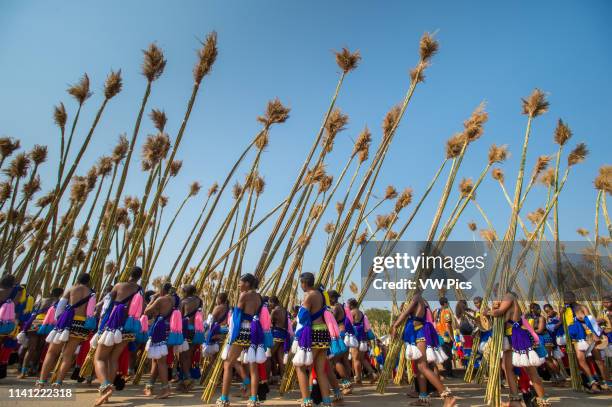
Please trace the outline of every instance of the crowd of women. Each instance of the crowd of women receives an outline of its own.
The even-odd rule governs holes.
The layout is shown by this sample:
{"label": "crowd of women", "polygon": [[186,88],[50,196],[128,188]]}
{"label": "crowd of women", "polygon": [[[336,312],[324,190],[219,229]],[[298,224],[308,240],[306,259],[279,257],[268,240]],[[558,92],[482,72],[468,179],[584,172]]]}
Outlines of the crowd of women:
{"label": "crowd of women", "polygon": [[[403,364],[393,360],[396,370],[406,365],[414,379],[414,391],[407,392],[412,405],[429,405],[432,395],[442,398],[445,407],[456,404],[455,394],[444,383],[460,368],[472,364],[477,370],[484,358],[491,358],[486,349],[492,337],[492,317],[503,317],[505,322],[502,361],[505,384],[509,390],[509,407],[527,404],[549,406],[543,382],[562,387],[568,378],[568,347],[574,350],[585,389],[590,392],[606,391],[610,385],[607,364],[612,356],[611,337],[612,298],[603,297],[601,313],[594,316],[589,307],[578,303],[571,291],[564,294],[564,308],[556,310],[549,304],[531,303],[527,311],[514,293],[509,292],[489,306],[479,297],[473,298],[473,309],[466,300],[459,300],[453,312],[446,297],[439,298],[440,307],[435,309],[418,293],[405,303],[400,314],[393,319],[388,335],[377,338],[368,319],[354,298],[342,303],[341,293],[317,287],[313,273],[301,273],[300,284],[304,294],[300,304],[286,310],[276,296],[266,297],[258,292],[259,281],[251,274],[240,276],[238,298],[228,298],[228,293],[218,292],[211,312],[205,317],[201,295],[192,284],[177,289],[167,282],[156,291],[145,291],[139,284],[143,270],[134,266],[128,280],[107,288],[98,296],[90,287],[90,276],[84,273],[77,277],[74,285],[67,289],[55,288],[42,298],[32,298],[11,274],[5,274],[0,282],[0,377],[6,377],[8,364],[19,366],[19,378],[37,375],[36,386],[60,388],[68,375],[78,382],[97,382],[100,391],[95,405],[107,404],[114,391],[122,390],[129,379],[139,375],[146,366],[150,373],[143,390],[145,395],[160,399],[168,398],[174,391],[189,392],[200,382],[202,362],[213,360],[219,353],[223,363],[221,394],[215,403],[219,407],[229,407],[232,383],[240,379],[240,397],[248,398],[248,406],[258,406],[266,399],[271,388],[287,379],[289,370],[294,371],[299,388],[301,406],[342,404],[344,398],[367,379],[375,383],[385,362],[388,343],[398,340],[404,341]],[[567,322],[569,338],[564,334],[563,321]]]}

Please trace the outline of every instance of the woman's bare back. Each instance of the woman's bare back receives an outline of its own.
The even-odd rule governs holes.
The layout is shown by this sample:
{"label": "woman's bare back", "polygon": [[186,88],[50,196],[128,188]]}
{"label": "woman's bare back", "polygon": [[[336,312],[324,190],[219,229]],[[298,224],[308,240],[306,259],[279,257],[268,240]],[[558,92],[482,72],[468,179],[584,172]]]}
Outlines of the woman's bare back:
{"label": "woman's bare back", "polygon": [[251,315],[255,315],[259,309],[261,305],[261,298],[259,294],[255,292],[245,292],[240,295],[239,306],[245,314]]}
{"label": "woman's bare back", "polygon": [[[86,286],[82,285],[78,285],[71,288],[68,294],[69,304],[75,304],[91,294],[91,290]],[[86,312],[87,302],[74,309],[75,316],[84,316]]]}

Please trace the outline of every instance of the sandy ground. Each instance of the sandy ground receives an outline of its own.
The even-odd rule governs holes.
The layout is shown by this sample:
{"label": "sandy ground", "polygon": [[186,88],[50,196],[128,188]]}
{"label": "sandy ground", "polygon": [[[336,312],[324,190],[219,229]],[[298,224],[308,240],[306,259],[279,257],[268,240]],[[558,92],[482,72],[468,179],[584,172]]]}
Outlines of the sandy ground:
{"label": "sandy ground", "polygon": [[[70,381],[65,384],[65,388],[71,388],[76,394],[76,400],[34,400],[20,401],[8,398],[8,389],[13,388],[29,388],[33,386],[34,379],[19,380],[15,378],[15,372],[11,372],[10,376],[0,382],[0,406],[18,407],[23,406],[37,406],[44,407],[59,406],[63,407],[80,406],[92,406],[97,395],[96,387],[90,387],[85,384],[78,384]],[[188,394],[173,394],[171,398],[164,400],[152,400],[142,395],[143,386],[128,385],[123,391],[116,392],[107,405],[112,407],[135,406],[203,406],[200,400],[201,392],[201,386]],[[407,406],[409,401],[405,394],[408,389],[405,387],[389,386],[386,394],[382,395],[375,392],[374,386],[365,385],[361,387],[356,387],[353,395],[347,396],[345,402],[346,407],[357,406],[378,406],[382,407]],[[582,407],[591,406],[612,406],[612,393],[593,395],[574,392],[568,388],[558,388],[548,387],[547,391],[554,405],[561,406],[578,406]],[[485,390],[478,385],[468,385],[457,379],[447,381],[449,385],[457,395],[459,406],[484,406],[482,398]],[[299,393],[295,391],[281,398],[274,387],[264,405],[269,406],[296,406]],[[232,405],[243,406],[247,403],[235,395],[232,399]],[[439,399],[432,399],[432,406],[441,406],[443,402]],[[233,394],[238,392],[237,386]]]}

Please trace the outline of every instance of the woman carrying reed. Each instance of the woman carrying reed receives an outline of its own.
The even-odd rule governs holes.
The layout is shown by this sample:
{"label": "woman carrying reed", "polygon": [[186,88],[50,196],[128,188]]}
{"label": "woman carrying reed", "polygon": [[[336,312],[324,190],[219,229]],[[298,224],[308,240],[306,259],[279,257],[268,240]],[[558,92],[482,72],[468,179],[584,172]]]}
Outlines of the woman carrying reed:
{"label": "woman carrying reed", "polygon": [[529,377],[537,395],[535,402],[537,407],[548,407],[552,404],[545,395],[543,383],[537,371],[537,367],[543,364],[545,359],[536,352],[540,339],[522,313],[515,293],[508,291],[501,301],[494,301],[491,313],[492,317],[504,317],[504,331],[502,360],[507,383],[510,390],[509,407],[522,406],[523,397],[519,392],[514,371],[515,367],[522,368]]}
{"label": "woman carrying reed", "polygon": [[431,383],[444,401],[444,407],[450,407],[456,405],[456,400],[450,389],[443,385],[438,375],[430,368],[429,363],[442,363],[446,358],[439,345],[438,335],[433,324],[433,316],[428,304],[418,291],[395,321],[390,332],[391,337],[395,337],[396,332],[405,321],[405,327],[402,336],[406,346],[406,359],[415,361],[417,366],[417,376],[419,391],[419,397],[410,405],[425,406],[431,404],[427,390],[427,382]]}
{"label": "woman carrying reed", "polygon": [[95,405],[102,405],[108,401],[113,392],[113,384],[117,375],[119,359],[126,346],[148,325],[146,319],[141,316],[144,302],[142,289],[138,283],[142,275],[142,269],[134,267],[127,282],[116,284],[110,292],[104,297],[101,313],[101,321],[97,332],[90,341],[91,347],[95,349],[94,358],[95,373],[100,384],[99,389],[99,396]]}
{"label": "woman carrying reed", "polygon": [[267,360],[264,342],[264,331],[270,331],[270,318],[268,309],[264,304],[263,298],[257,291],[259,282],[256,277],[248,273],[240,277],[239,286],[240,295],[237,304],[232,310],[229,325],[229,336],[228,341],[222,352],[223,364],[223,373],[222,392],[220,397],[216,402],[217,407],[230,407],[229,395],[235,362],[240,360],[249,366],[250,380],[244,384],[250,384],[250,394],[247,405],[249,407],[257,407],[261,405],[258,398],[259,376],[258,364],[262,364]]}

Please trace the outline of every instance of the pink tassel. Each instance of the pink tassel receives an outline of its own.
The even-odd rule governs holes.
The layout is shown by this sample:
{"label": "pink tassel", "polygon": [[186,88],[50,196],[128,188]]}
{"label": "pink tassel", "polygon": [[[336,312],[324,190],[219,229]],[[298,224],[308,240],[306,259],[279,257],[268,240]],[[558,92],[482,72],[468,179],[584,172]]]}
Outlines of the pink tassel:
{"label": "pink tassel", "polygon": [[428,306],[426,309],[426,321],[432,323],[432,325],[434,321],[432,312],[431,311]]}
{"label": "pink tassel", "polygon": [[339,329],[336,321],[334,317],[329,310],[325,310],[323,316],[331,337],[333,339],[335,339],[339,337]]}
{"label": "pink tassel", "polygon": [[539,337],[536,333],[533,328],[529,323],[523,315],[522,318],[521,316],[523,326],[526,328],[532,337],[536,345],[539,344]]}
{"label": "pink tassel", "polygon": [[43,320],[42,324],[45,325],[53,325],[56,323],[55,314],[55,307],[53,304],[48,310]]}
{"label": "pink tassel", "polygon": [[149,328],[148,323],[148,319],[146,315],[142,315],[140,318],[141,332],[148,332]]}
{"label": "pink tassel", "polygon": [[345,316],[347,317],[351,324],[353,324],[354,323],[351,311],[349,307],[345,305],[344,308]]}
{"label": "pink tassel", "polygon": [[294,336],[293,325],[290,316],[287,316],[287,330],[289,334],[290,337],[292,337]]}
{"label": "pink tassel", "polygon": [[0,321],[14,321],[15,319],[15,306],[13,302],[14,301],[8,301],[0,307]]}
{"label": "pink tassel", "polygon": [[371,330],[371,327],[367,316],[364,312],[363,316],[364,322],[364,328],[365,332],[367,332]]}
{"label": "pink tassel", "polygon": [[271,325],[271,320],[269,312],[267,306],[263,306],[260,312],[259,319],[263,330],[266,331],[270,331]]}
{"label": "pink tassel", "polygon": [[198,332],[203,332],[204,330],[203,315],[201,310],[198,310],[195,315],[194,318],[194,330]]}
{"label": "pink tassel", "polygon": [[93,317],[95,314],[96,300],[96,296],[92,293],[90,296],[87,306],[86,311],[86,317],[89,318]]}
{"label": "pink tassel", "polygon": [[138,293],[134,295],[130,302],[130,306],[128,312],[128,316],[138,319],[142,315],[143,309],[143,298],[139,291]]}
{"label": "pink tassel", "polygon": [[183,326],[182,323],[182,317],[181,312],[177,309],[176,309],[172,312],[170,320],[170,331],[176,333],[182,333]]}

